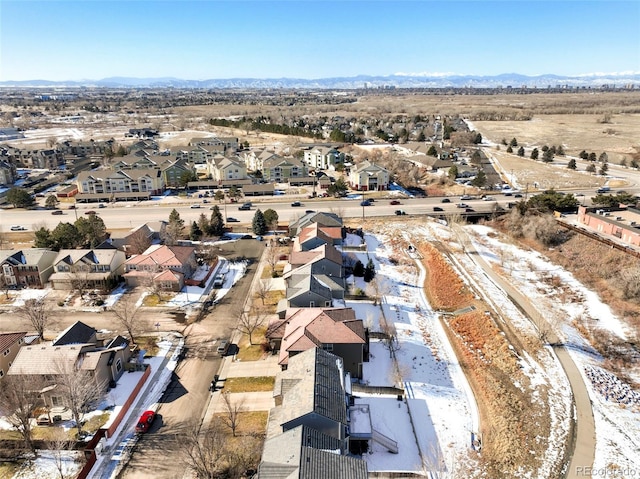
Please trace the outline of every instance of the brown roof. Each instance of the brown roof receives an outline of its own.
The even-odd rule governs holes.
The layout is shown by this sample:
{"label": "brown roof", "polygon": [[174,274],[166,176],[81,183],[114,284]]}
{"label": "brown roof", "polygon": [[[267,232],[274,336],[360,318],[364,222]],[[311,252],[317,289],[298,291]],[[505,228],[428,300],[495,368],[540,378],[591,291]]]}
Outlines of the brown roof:
{"label": "brown roof", "polygon": [[326,344],[365,344],[364,328],[361,320],[357,319],[353,308],[292,308],[287,311],[285,318],[286,324],[280,352],[279,364],[287,364],[289,357],[289,352],[297,352],[306,350]]}
{"label": "brown roof", "polygon": [[152,245],[143,253],[132,257],[125,263],[130,265],[149,264],[155,264],[161,266],[181,266],[186,263],[195,250],[195,248],[187,246]]}
{"label": "brown roof", "polygon": [[26,335],[26,332],[17,332],[13,333],[0,333],[0,353],[11,347],[15,344]]}

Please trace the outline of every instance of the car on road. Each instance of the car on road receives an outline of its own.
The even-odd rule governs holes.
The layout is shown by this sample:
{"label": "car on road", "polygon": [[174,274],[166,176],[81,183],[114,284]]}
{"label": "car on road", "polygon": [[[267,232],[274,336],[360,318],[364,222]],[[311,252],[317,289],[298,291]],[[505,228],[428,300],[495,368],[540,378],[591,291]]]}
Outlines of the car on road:
{"label": "car on road", "polygon": [[371,205],[371,201],[369,200],[364,200],[360,202],[360,206],[369,206]]}
{"label": "car on road", "polygon": [[473,198],[469,195],[462,195],[460,198],[460,200],[470,200]]}
{"label": "car on road", "polygon": [[295,201],[291,203],[291,207],[301,207],[302,205],[302,203],[298,201]]}
{"label": "car on road", "polygon": [[193,204],[189,207],[192,209],[196,209],[201,208],[201,205],[199,204]]}
{"label": "car on road", "polygon": [[89,210],[83,213],[86,215],[96,215],[97,213],[93,210]]}
{"label": "car on road", "polygon": [[449,203],[452,201],[448,198],[443,198],[441,201],[441,203]]}
{"label": "car on road", "polygon": [[18,225],[12,225],[10,228],[11,231],[25,231],[26,229],[25,227]]}
{"label": "car on road", "polygon": [[244,204],[240,206],[239,205],[238,210],[243,211],[249,210],[251,209],[250,205]]}
{"label": "car on road", "polygon": [[232,237],[228,235],[224,234],[218,239],[221,241],[225,241],[232,240]]}
{"label": "car on road", "polygon": [[392,200],[391,202],[390,200],[390,205],[399,205],[402,203],[398,200]]}
{"label": "car on road", "polygon": [[515,194],[514,197],[515,198],[522,198],[523,196],[524,195],[517,193],[519,194]]}
{"label": "car on road", "polygon": [[146,433],[149,429],[155,418],[156,414],[153,410],[147,410],[141,415],[135,428],[136,433]]}
{"label": "car on road", "polygon": [[72,210],[77,208],[76,207],[75,205],[71,205],[67,207],[69,208],[68,209]]}
{"label": "car on road", "polygon": [[403,210],[395,210],[395,215],[406,215],[406,212]]}
{"label": "car on road", "polygon": [[61,210],[55,210],[50,213],[53,215],[62,215],[63,213],[63,211]]}
{"label": "car on road", "polygon": [[459,203],[455,206],[458,208],[465,208],[469,207],[469,205],[465,203]]}
{"label": "car on road", "polygon": [[439,212],[444,211],[442,207],[434,206],[433,209],[434,212]]}
{"label": "car on road", "polygon": [[305,214],[310,214],[315,213],[315,210],[307,210],[306,209]]}
{"label": "car on road", "polygon": [[465,212],[469,213],[474,212],[474,209],[472,208],[465,208]]}
{"label": "car on road", "polygon": [[227,222],[238,222],[240,221],[236,218],[232,217],[228,217],[227,220]]}

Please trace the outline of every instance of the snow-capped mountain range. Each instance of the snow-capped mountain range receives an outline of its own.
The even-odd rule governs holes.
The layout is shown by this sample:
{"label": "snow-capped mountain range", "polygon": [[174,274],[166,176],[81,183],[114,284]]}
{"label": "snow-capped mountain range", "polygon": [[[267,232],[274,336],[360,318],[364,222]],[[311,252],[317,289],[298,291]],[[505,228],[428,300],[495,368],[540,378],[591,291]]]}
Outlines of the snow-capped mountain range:
{"label": "snow-capped mountain range", "polygon": [[191,80],[168,77],[154,78],[112,77],[99,80],[59,81],[38,80],[18,81],[1,81],[0,87],[99,87],[122,88],[160,88],[164,87],[183,88],[227,89],[237,88],[248,89],[280,88],[285,89],[348,89],[371,88],[514,88],[554,88],[558,87],[589,88],[613,87],[617,88],[640,87],[640,72],[624,72],[622,73],[598,73],[570,76],[547,74],[532,76],[511,73],[489,76],[445,74],[435,73],[400,73],[384,76],[361,75],[350,77],[339,77],[312,79],[290,78],[242,78]]}

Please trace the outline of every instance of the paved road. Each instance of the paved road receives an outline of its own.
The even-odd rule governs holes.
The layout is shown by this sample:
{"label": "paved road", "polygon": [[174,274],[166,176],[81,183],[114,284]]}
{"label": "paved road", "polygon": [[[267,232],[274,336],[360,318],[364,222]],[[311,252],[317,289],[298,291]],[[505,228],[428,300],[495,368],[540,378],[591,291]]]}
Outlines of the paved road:
{"label": "paved road", "polygon": [[[565,477],[572,479],[580,477],[577,473],[577,468],[592,467],[595,455],[595,426],[592,408],[587,389],[579,370],[565,347],[558,345],[553,348],[567,376],[571,387],[575,412],[575,420],[572,442],[568,447],[569,464]],[[560,344],[559,339],[552,327],[527,298],[498,275],[476,250],[472,250],[473,246],[472,241],[467,241],[467,252],[472,260],[479,265],[493,282],[500,286],[530,319],[534,325],[546,325],[549,332],[547,341],[551,344]]]}
{"label": "paved road", "polygon": [[[223,245],[221,254],[227,258],[244,257],[252,261],[247,270],[246,274],[205,318],[185,329],[187,352],[186,357],[178,366],[174,377],[161,401],[158,412],[162,420],[155,423],[151,431],[138,442],[128,464],[120,475],[120,479],[173,479],[183,477],[185,470],[182,455],[182,445],[176,435],[188,428],[198,428],[209,405],[211,398],[209,387],[214,375],[220,370],[222,358],[215,352],[219,340],[230,338],[235,327],[239,309],[250,294],[250,289],[264,249],[264,243],[252,240],[241,240]],[[267,408],[268,397],[247,398],[249,405],[258,400],[262,408]]]}

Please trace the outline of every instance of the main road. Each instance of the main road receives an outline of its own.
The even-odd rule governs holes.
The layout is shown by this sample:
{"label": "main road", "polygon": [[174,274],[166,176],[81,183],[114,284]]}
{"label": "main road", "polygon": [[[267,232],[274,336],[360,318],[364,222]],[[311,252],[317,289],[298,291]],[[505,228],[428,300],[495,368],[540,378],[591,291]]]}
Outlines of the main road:
{"label": "main road", "polygon": [[[468,213],[465,208],[457,208],[458,203],[464,203],[476,213],[490,213],[499,206],[507,209],[508,203],[519,201],[520,198],[498,194],[490,194],[493,200],[487,201],[479,199],[461,200],[459,196],[446,197],[450,202],[442,204],[443,197],[433,197],[400,199],[400,204],[392,206],[390,198],[381,198],[375,193],[377,199],[369,206],[361,206],[362,196],[357,199],[339,199],[329,198],[301,200],[301,206],[291,206],[298,198],[293,197],[283,200],[276,197],[252,199],[253,205],[250,210],[239,210],[239,204],[218,204],[224,218],[236,218],[238,223],[228,223],[229,226],[239,225],[244,232],[250,225],[257,209],[274,209],[278,214],[281,224],[302,215],[308,210],[334,212],[344,218],[353,218],[394,215],[396,210],[402,210],[408,215],[438,215],[458,213]],[[204,213],[208,218],[211,213],[212,203],[202,203],[202,200],[177,200],[174,196],[161,199],[137,202],[122,202],[110,203],[99,209],[97,204],[78,204],[76,209],[71,209],[64,203],[60,205],[61,215],[52,215],[52,211],[43,208],[30,210],[9,208],[0,210],[0,232],[10,232],[12,226],[19,226],[28,231],[34,231],[43,226],[52,229],[60,222],[72,223],[92,210],[102,218],[108,230],[130,229],[147,222],[162,220],[167,221],[172,210],[176,209],[187,225],[196,220]],[[594,194],[592,191],[573,193],[578,195],[583,194],[585,198]],[[364,198],[373,197],[374,193],[365,193]]]}

